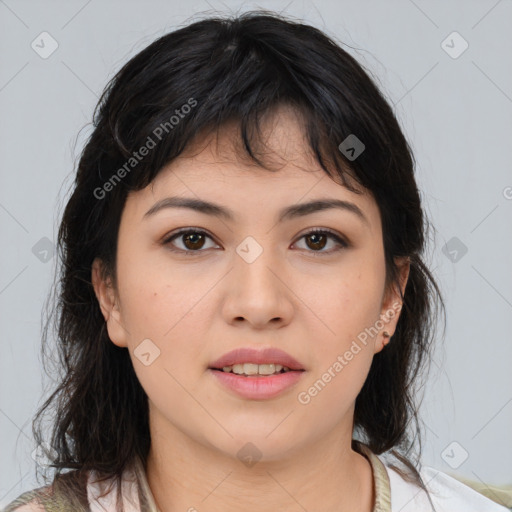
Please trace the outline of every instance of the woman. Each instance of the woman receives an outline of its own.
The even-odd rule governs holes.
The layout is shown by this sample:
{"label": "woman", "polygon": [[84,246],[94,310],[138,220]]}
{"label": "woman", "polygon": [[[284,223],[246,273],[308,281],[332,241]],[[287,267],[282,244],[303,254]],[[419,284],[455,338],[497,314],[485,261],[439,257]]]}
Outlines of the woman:
{"label": "woman", "polygon": [[[421,466],[416,396],[419,375],[427,366],[434,335],[436,305],[444,306],[438,288],[422,259],[427,227],[415,179],[413,155],[392,110],[369,76],[348,53],[317,29],[267,13],[249,13],[233,19],[206,19],[161,37],[129,61],[108,85],[95,112],[94,131],[82,153],[73,192],[63,216],[58,238],[63,264],[60,285],[58,336],[66,374],[60,386],[37,413],[35,426],[52,405],[57,409],[49,457],[57,472],[52,484],[26,493],[9,505],[6,511],[61,510],[191,511],[244,510],[415,511],[432,510],[497,511],[506,509],[443,473]],[[42,444],[41,428],[35,428],[36,439]]]}

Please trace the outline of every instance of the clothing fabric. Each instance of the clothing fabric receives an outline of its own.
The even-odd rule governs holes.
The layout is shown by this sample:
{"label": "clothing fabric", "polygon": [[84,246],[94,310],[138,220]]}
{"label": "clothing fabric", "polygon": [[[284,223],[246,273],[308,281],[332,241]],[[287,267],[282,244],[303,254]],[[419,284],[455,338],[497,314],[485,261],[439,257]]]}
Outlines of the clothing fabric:
{"label": "clothing fabric", "polygon": [[426,493],[415,484],[407,482],[398,472],[387,464],[383,458],[372,453],[367,446],[360,444],[360,451],[369,461],[373,469],[376,497],[373,512],[430,512],[434,510],[440,512],[508,512],[510,509],[486,497],[454,478],[429,466],[423,466],[419,471],[423,481],[428,490],[430,497],[435,508],[433,509]]}
{"label": "clothing fabric", "polygon": [[[431,467],[423,466],[419,472],[429,492],[434,508],[423,490],[415,484],[407,481],[380,456],[375,455],[367,446],[361,443],[356,443],[356,450],[367,458],[371,466],[373,475],[375,500],[373,512],[462,512],[509,512],[510,509],[490,499],[456,479]],[[122,483],[122,501],[125,512],[159,512],[153,498],[140,461],[136,461],[137,468],[133,467],[124,471]],[[56,495],[44,497],[50,486],[25,492],[6,507],[2,512],[76,512],[76,507],[71,509],[65,497]],[[91,471],[86,480],[83,499],[85,512],[115,512],[117,504],[117,488],[113,485],[110,492],[101,497],[110,482],[98,483],[95,472]],[[137,482],[137,474],[142,475],[143,482]]]}

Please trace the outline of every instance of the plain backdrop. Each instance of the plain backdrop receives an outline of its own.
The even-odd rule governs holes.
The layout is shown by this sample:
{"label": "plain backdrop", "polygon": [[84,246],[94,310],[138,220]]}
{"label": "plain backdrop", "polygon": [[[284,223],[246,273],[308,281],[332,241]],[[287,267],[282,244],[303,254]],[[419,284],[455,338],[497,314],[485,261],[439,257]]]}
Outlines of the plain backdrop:
{"label": "plain backdrop", "polygon": [[421,410],[424,423],[424,463],[446,472],[490,484],[512,484],[512,142],[512,2],[506,0],[456,1],[397,0],[393,1],[304,0],[251,3],[206,1],[109,1],[89,0],[44,1],[0,0],[0,150],[1,167],[0,212],[1,237],[0,268],[1,355],[0,360],[0,507],[41,482],[36,482],[31,421],[47,381],[40,359],[41,313],[54,276],[56,258],[52,256],[58,220],[71,184],[77,158],[88,133],[93,109],[106,82],[132,56],[161,35],[208,12],[233,13],[262,8],[283,12],[311,23],[342,43],[375,77],[393,107],[417,158],[417,176],[427,214],[437,230],[431,240],[429,264],[440,285],[447,304],[447,328],[444,344],[439,343]]}

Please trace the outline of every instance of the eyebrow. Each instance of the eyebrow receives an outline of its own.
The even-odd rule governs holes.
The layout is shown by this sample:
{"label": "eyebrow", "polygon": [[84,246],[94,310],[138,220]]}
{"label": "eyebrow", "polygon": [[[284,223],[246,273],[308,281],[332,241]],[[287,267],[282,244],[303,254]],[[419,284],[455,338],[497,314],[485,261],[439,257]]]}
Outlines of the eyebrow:
{"label": "eyebrow", "polygon": [[[355,204],[351,202],[343,200],[328,198],[324,198],[289,206],[283,209],[279,212],[278,221],[280,222],[309,215],[313,213],[330,209],[341,209],[353,213],[362,221],[369,226],[370,224],[367,218],[359,207]],[[214,203],[194,198],[178,197],[167,197],[157,202],[144,214],[143,220],[154,215],[161,210],[169,208],[187,208],[205,214],[225,219],[229,221],[234,221],[236,217],[235,213],[228,208]]]}

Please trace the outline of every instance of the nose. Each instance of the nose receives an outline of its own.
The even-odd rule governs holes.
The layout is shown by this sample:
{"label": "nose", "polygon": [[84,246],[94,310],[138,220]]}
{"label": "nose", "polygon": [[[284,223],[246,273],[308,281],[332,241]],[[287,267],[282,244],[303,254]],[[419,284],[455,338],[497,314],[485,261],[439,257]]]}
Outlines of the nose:
{"label": "nose", "polygon": [[256,329],[280,328],[290,323],[294,310],[293,293],[291,283],[287,282],[286,273],[282,267],[276,263],[275,258],[270,258],[270,250],[262,253],[256,260],[249,263],[241,257],[236,254],[234,266],[224,292],[225,296],[222,313],[227,323],[234,324],[247,322],[251,326]]}

